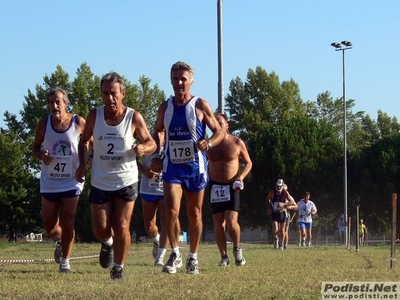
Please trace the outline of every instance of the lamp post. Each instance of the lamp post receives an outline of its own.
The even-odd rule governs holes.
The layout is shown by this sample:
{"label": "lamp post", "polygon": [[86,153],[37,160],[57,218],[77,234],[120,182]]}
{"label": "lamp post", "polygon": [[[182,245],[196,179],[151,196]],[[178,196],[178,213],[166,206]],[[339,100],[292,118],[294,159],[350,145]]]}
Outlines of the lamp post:
{"label": "lamp post", "polygon": [[224,113],[224,95],[223,70],[223,46],[222,37],[223,33],[222,28],[222,0],[218,0],[217,3],[217,8],[218,30],[218,112],[220,113]]}
{"label": "lamp post", "polygon": [[[347,204],[347,127],[346,122],[347,118],[346,113],[346,93],[345,70],[345,51],[351,49],[352,49],[352,44],[349,40],[345,40],[340,43],[338,42],[330,43],[335,49],[335,51],[342,51],[343,78],[343,123],[344,121],[343,129],[344,159],[343,158],[344,168],[343,173],[344,177],[343,181],[344,185],[344,212],[346,223],[348,219]],[[348,233],[346,229],[346,246],[349,247],[348,238]]]}

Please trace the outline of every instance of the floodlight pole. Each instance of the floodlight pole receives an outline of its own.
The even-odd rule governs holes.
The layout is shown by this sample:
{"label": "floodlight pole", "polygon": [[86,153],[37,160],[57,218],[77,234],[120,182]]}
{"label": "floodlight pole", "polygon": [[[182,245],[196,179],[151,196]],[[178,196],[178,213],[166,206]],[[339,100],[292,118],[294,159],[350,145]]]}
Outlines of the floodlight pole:
{"label": "floodlight pole", "polygon": [[[331,44],[335,49],[335,51],[342,51],[342,63],[343,77],[342,75],[343,81],[343,124],[344,122],[343,129],[343,153],[344,157],[343,162],[344,166],[343,170],[344,180],[343,178],[344,190],[344,213],[346,221],[348,220],[347,201],[347,120],[346,97],[346,89],[345,66],[345,51],[351,49],[352,49],[352,42],[345,40],[340,43],[336,42]],[[345,238],[346,242],[346,246],[349,247],[348,232],[346,229],[346,234]]]}
{"label": "floodlight pole", "polygon": [[218,112],[220,113],[224,113],[224,100],[223,79],[223,53],[222,32],[222,0],[217,0],[217,5],[218,33]]}

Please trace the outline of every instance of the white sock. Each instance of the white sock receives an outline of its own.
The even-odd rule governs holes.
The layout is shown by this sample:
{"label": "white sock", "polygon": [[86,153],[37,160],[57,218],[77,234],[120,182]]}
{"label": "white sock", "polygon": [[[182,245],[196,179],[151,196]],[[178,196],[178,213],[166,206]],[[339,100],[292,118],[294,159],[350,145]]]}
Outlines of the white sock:
{"label": "white sock", "polygon": [[156,237],[153,238],[153,241],[158,243],[160,238],[160,234],[157,234]]}
{"label": "white sock", "polygon": [[102,242],[106,245],[109,246],[113,245],[113,237],[112,236],[107,240]]}
{"label": "white sock", "polygon": [[120,264],[114,263],[114,268],[123,268],[124,266],[124,264]]}
{"label": "white sock", "polygon": [[193,258],[197,260],[197,253],[195,253],[189,252],[188,257],[189,258]]}
{"label": "white sock", "polygon": [[166,252],[167,249],[165,248],[159,248],[158,251],[158,255],[163,255],[164,256]]}
{"label": "white sock", "polygon": [[171,249],[172,253],[176,253],[177,256],[181,255],[180,254],[179,247],[175,247],[177,248],[173,248]]}
{"label": "white sock", "polygon": [[69,260],[71,259],[68,258],[61,258],[61,262],[59,262],[63,264],[64,263],[68,263],[69,265]]}

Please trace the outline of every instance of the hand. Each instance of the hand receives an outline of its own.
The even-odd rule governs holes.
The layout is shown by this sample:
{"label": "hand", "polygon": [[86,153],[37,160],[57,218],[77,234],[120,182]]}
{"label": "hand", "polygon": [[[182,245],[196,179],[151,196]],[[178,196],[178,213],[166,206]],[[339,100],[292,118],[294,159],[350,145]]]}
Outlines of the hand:
{"label": "hand", "polygon": [[75,175],[75,179],[79,182],[81,183],[84,182],[85,170],[86,170],[85,165],[79,165],[79,166],[76,171]]}
{"label": "hand", "polygon": [[144,155],[145,154],[144,147],[142,144],[133,144],[132,147],[133,150],[138,157],[139,155],[139,157]]}
{"label": "hand", "polygon": [[155,173],[161,173],[162,169],[162,165],[161,160],[160,158],[153,158],[151,162],[151,165],[150,170],[154,172]]}
{"label": "hand", "polygon": [[42,162],[46,165],[48,165],[53,161],[53,157],[49,156],[49,151],[47,150],[45,150],[42,154],[41,158]]}
{"label": "hand", "polygon": [[242,190],[244,189],[244,185],[240,180],[236,180],[232,185],[232,188],[235,190]]}
{"label": "hand", "polygon": [[208,151],[209,149],[208,143],[206,139],[203,139],[199,141],[196,143],[197,150],[198,149],[201,151]]}
{"label": "hand", "polygon": [[155,172],[150,169],[145,169],[143,173],[148,179],[152,179],[158,174],[160,173]]}

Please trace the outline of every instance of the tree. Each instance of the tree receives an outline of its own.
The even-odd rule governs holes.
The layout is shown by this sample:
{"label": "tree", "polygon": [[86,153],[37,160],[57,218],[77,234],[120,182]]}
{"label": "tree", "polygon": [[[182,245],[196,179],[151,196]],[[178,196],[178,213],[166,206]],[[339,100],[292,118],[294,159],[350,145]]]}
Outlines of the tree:
{"label": "tree", "polygon": [[102,105],[100,82],[101,78],[99,76],[95,76],[85,61],[77,70],[75,78],[70,85],[69,97],[70,103],[71,111],[86,118],[90,110],[101,105]]}
{"label": "tree", "polygon": [[[330,92],[327,91],[318,95],[316,102],[310,102],[307,104],[309,116],[318,120],[324,120],[330,123],[339,135],[343,138],[344,121],[343,114],[343,98],[338,98],[334,100],[331,96]],[[350,151],[353,151],[357,149],[361,149],[369,144],[369,140],[365,140],[366,136],[361,125],[364,116],[364,112],[360,111],[353,113],[352,109],[355,105],[355,100],[349,98],[346,102],[346,116],[347,138],[347,144]]]}
{"label": "tree", "polygon": [[[18,141],[17,135],[13,131],[6,133],[0,133],[0,147],[3,151],[0,151],[0,180],[2,184],[0,187],[0,221],[1,227],[4,227],[11,231],[16,230],[24,231],[28,230],[32,230],[36,227],[37,223],[40,218],[40,205],[34,200],[37,195],[33,188],[39,181],[32,175],[26,167],[25,162],[25,158],[29,155],[29,151],[23,144]],[[32,214],[32,210],[36,210],[36,213]]]}
{"label": "tree", "polygon": [[127,85],[127,95],[125,99],[125,103],[129,106],[134,108],[142,114],[145,120],[147,125],[151,130],[154,126],[157,115],[158,106],[165,100],[165,93],[159,89],[156,83],[152,89],[150,85],[151,80],[144,76],[140,76],[138,84],[132,85],[128,80]]}
{"label": "tree", "polygon": [[356,167],[349,169],[349,197],[352,201],[350,203],[350,207],[354,214],[358,198],[360,201],[360,208],[362,217],[369,226],[370,232],[381,233],[388,233],[390,228],[391,204],[391,194],[400,190],[400,155],[398,151],[400,144],[400,133],[380,140],[370,147],[366,148],[356,157],[350,163]]}
{"label": "tree", "polygon": [[279,78],[274,72],[269,74],[262,68],[258,66],[255,71],[249,69],[247,76],[247,80],[244,84],[239,77],[231,81],[230,86],[230,92],[226,98],[226,110],[229,114],[230,118],[230,128],[232,132],[239,131],[240,133],[253,132],[267,124],[271,124],[290,119],[292,116],[306,114],[305,107],[300,96],[300,90],[298,84],[292,79],[280,83]]}

